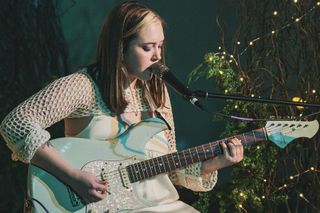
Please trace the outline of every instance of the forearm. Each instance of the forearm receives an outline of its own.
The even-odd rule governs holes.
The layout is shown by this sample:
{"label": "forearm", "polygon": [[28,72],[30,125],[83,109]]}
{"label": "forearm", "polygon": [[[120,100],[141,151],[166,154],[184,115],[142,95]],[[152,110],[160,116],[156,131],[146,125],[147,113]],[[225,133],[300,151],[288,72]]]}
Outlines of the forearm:
{"label": "forearm", "polygon": [[201,175],[205,175],[214,172],[212,171],[216,171],[222,168],[223,168],[223,164],[222,166],[221,163],[220,163],[218,158],[216,157],[212,159],[210,159],[208,160],[203,162],[202,165],[201,171]]}
{"label": "forearm", "polygon": [[58,151],[48,143],[46,143],[37,149],[37,150],[31,161],[33,164],[43,169],[52,174],[67,184],[70,185],[72,178],[76,175],[79,170],[74,167],[62,157]]}

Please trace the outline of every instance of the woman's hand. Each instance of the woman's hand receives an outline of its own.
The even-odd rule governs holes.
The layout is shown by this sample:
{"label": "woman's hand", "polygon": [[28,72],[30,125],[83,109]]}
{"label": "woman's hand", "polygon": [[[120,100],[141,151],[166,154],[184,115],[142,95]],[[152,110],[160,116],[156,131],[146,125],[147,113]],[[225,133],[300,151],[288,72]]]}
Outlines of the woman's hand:
{"label": "woman's hand", "polygon": [[208,160],[203,163],[202,172],[202,174],[206,174],[222,168],[227,167],[239,162],[243,159],[243,147],[240,140],[236,138],[232,138],[227,143],[221,143],[221,146],[223,151],[223,155],[220,155]]}
{"label": "woman's hand", "polygon": [[80,196],[85,204],[89,204],[90,203],[99,201],[107,197],[107,181],[104,181],[100,180],[92,174],[91,173],[78,170],[72,179],[71,179],[69,184],[73,190],[77,193],[78,196]]}

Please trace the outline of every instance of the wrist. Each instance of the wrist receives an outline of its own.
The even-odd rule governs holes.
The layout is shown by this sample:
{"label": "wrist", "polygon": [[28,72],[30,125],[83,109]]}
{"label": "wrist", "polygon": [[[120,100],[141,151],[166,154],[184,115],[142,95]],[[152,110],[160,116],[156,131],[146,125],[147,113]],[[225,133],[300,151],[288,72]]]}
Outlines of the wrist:
{"label": "wrist", "polygon": [[63,178],[68,185],[72,185],[73,182],[74,184],[75,179],[79,177],[80,173],[80,170],[77,169],[73,167],[69,168],[65,173],[65,177]]}
{"label": "wrist", "polygon": [[225,167],[225,166],[221,160],[219,156],[217,156],[213,158],[203,162],[202,170],[202,174],[207,174],[220,169]]}
{"label": "wrist", "polygon": [[201,174],[204,175],[212,172],[217,170],[218,169],[215,164],[213,159],[208,159],[210,160],[207,160],[202,163]]}

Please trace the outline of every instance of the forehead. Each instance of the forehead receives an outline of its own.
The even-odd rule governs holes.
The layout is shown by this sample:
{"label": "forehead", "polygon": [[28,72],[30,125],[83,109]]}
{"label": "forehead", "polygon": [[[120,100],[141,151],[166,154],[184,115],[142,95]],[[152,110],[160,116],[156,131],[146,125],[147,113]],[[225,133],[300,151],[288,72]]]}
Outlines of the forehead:
{"label": "forehead", "polygon": [[158,20],[154,20],[156,21],[153,21],[141,28],[141,30],[137,33],[137,37],[136,38],[138,42],[147,43],[154,43],[154,42],[158,43],[164,40],[164,35],[162,23]]}

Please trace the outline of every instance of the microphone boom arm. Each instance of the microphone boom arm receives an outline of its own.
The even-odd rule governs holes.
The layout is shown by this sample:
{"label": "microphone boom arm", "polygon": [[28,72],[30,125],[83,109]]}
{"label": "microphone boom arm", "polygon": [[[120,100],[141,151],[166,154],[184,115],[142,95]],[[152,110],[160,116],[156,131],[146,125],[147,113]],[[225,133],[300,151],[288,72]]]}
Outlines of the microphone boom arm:
{"label": "microphone boom arm", "polygon": [[291,105],[307,107],[320,108],[320,104],[310,103],[296,102],[288,101],[273,99],[267,99],[251,97],[238,96],[230,95],[226,95],[208,92],[200,90],[197,90],[192,93],[195,97],[202,98],[213,98],[226,99],[235,100],[248,101],[265,103],[272,104],[278,104]]}

